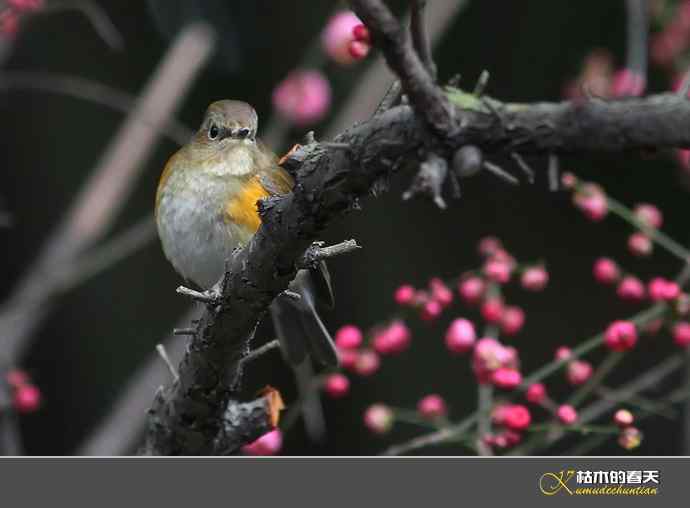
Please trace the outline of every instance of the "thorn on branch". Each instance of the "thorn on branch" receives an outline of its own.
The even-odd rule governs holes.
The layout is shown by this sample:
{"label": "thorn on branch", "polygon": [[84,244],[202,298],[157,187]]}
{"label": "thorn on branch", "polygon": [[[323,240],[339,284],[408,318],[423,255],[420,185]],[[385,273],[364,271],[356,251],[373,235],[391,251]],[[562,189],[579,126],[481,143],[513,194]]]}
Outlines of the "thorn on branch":
{"label": "thorn on branch", "polygon": [[429,154],[427,160],[420,164],[420,167],[409,189],[402,196],[403,200],[407,200],[419,194],[423,194],[431,197],[434,203],[441,209],[445,209],[447,206],[442,196],[442,191],[443,185],[447,176],[448,166],[446,160],[434,154]]}
{"label": "thorn on branch", "polygon": [[499,166],[495,164],[488,161],[483,162],[483,168],[508,183],[514,185],[519,185],[519,180],[509,173],[504,170]]}
{"label": "thorn on branch", "polygon": [[520,155],[520,154],[516,152],[512,152],[511,156],[525,175],[529,183],[533,184],[535,180],[535,173],[531,167],[527,163]]}
{"label": "thorn on branch", "polygon": [[474,92],[473,92],[475,96],[480,97],[483,95],[487,85],[490,78],[490,74],[487,70],[483,70],[480,75],[475,86]]}
{"label": "thorn on branch", "polygon": [[[304,144],[307,145],[316,143],[315,133],[312,129],[305,134],[304,139]],[[296,145],[292,148],[298,147],[300,145]]]}
{"label": "thorn on branch", "polygon": [[453,75],[449,80],[447,84],[447,86],[454,88],[458,88],[460,84],[461,80],[461,74],[457,74]]}
{"label": "thorn on branch", "polygon": [[192,299],[209,305],[213,305],[217,304],[220,300],[220,295],[217,291],[213,289],[202,292],[197,291],[183,286],[179,286],[176,291],[179,294],[192,298]]}
{"label": "thorn on branch", "polygon": [[314,242],[305,252],[297,264],[297,268],[304,269],[314,269],[320,261],[333,257],[352,252],[361,248],[353,238],[331,246],[325,247],[325,242]]}
{"label": "thorn on branch", "polygon": [[548,161],[548,166],[549,188],[551,192],[555,192],[559,190],[560,184],[560,167],[559,160],[558,156],[554,154],[550,154]]}
{"label": "thorn on branch", "polygon": [[351,145],[349,143],[329,142],[319,142],[317,146],[331,149],[340,150],[351,151],[352,149]]}
{"label": "thorn on branch", "polygon": [[179,375],[177,370],[170,359],[168,355],[164,345],[160,343],[156,345],[156,349],[159,355],[165,363],[169,370],[175,382],[179,381]]}
{"label": "thorn on branch", "polygon": [[292,300],[298,301],[302,298],[300,294],[294,291],[288,290],[286,290],[281,293],[281,296],[288,298]]}
{"label": "thorn on branch", "polygon": [[173,333],[175,335],[186,335],[191,336],[195,335],[197,329],[189,327],[191,328],[174,328]]}
{"label": "thorn on branch", "polygon": [[249,363],[257,359],[272,350],[280,347],[279,340],[273,340],[251,351],[245,356],[241,360],[241,364],[244,365]]}
{"label": "thorn on branch", "polygon": [[402,88],[399,80],[395,80],[390,86],[380,102],[372,116],[376,116],[381,114],[393,107],[397,101],[401,98],[401,92]]}

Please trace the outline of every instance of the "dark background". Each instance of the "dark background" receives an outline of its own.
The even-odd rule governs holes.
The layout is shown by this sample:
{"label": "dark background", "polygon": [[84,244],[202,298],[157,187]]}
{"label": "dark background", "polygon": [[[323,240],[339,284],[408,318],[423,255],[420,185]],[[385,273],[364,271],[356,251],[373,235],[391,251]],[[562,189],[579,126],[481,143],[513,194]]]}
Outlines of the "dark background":
{"label": "dark background", "polygon": [[[679,269],[677,260],[660,251],[650,260],[636,260],[624,250],[629,229],[612,217],[602,224],[591,224],[572,208],[566,195],[548,193],[543,159],[532,159],[540,174],[534,187],[511,188],[487,175],[465,182],[463,199],[442,212],[424,201],[402,202],[400,196],[411,175],[398,175],[389,194],[365,201],[362,212],[352,214],[327,231],[323,240],[334,241],[355,237],[364,249],[330,263],[337,292],[337,308],[325,318],[331,330],[349,321],[366,328],[396,312],[391,294],[402,281],[421,286],[432,276],[451,277],[476,266],[475,242],[486,234],[498,235],[519,259],[547,261],[552,281],[544,293],[509,292],[509,299],[527,309],[527,325],[513,343],[519,347],[526,374],[551,359],[556,345],[578,343],[613,320],[633,313],[637,308],[617,302],[610,289],[597,286],[590,275],[594,258],[610,254],[644,277],[657,273],[670,277]],[[21,419],[27,451],[33,454],[69,454],[109,407],[131,372],[151,355],[154,345],[166,336],[188,302],[173,291],[180,282],[156,242],[66,295],[40,329],[33,348],[23,362],[43,391],[45,402],[40,412]],[[442,81],[459,72],[470,87],[483,68],[492,72],[488,93],[506,101],[558,100],[565,80],[575,75],[584,56],[595,47],[609,48],[622,66],[625,37],[623,1],[598,2],[473,0],[460,15],[435,52]],[[0,297],[6,296],[61,217],[122,120],[122,115],[95,104],[51,94],[14,91],[0,94],[0,131],[3,141],[0,168],[0,195],[15,224],[1,231]],[[299,62],[305,49],[320,30],[334,2],[260,0],[252,2],[196,1],[197,6],[226,9],[227,17],[208,15],[221,27],[225,48],[201,75],[179,111],[178,119],[195,128],[208,102],[222,98],[239,98],[254,104],[264,122],[271,116],[270,98],[273,85]],[[476,408],[476,386],[467,360],[448,356],[441,340],[448,320],[459,315],[476,316],[474,311],[457,305],[431,326],[411,319],[414,337],[410,352],[385,360],[381,371],[371,379],[353,378],[353,393],[344,400],[325,402],[331,436],[326,446],[308,445],[299,426],[287,436],[286,454],[363,454],[379,452],[386,443],[412,436],[419,430],[402,424],[383,440],[370,436],[360,421],[364,407],[377,400],[411,408],[426,393],[439,392],[449,400],[452,416],[459,418]],[[175,33],[174,2],[154,2],[165,30],[159,31],[145,2],[100,1],[126,40],[125,52],[110,52],[82,17],[72,13],[37,17],[25,26],[4,68],[61,72],[96,79],[136,95],[169,44],[164,32]],[[688,242],[686,194],[670,157],[642,158],[637,153],[612,156],[565,159],[562,166],[599,182],[625,203],[647,201],[659,204],[665,214],[665,230],[684,244]],[[151,159],[111,236],[151,212],[157,181],[165,160],[177,147],[164,139]],[[647,437],[637,454],[681,454],[680,423],[656,418],[641,425]],[[276,353],[255,363],[247,380],[248,394],[268,383],[280,388],[290,402],[294,394],[291,377]],[[674,350],[669,337],[662,335],[644,342],[612,377],[623,381]],[[338,100],[346,95],[368,62],[346,69],[328,68]],[[556,399],[568,391],[560,375],[549,385]],[[652,74],[652,90],[667,87],[663,77]],[[458,453],[460,449],[449,447],[429,452]],[[620,453],[613,444],[597,452]],[[296,131],[290,141],[298,141],[302,132]],[[272,337],[267,329],[260,340]]]}

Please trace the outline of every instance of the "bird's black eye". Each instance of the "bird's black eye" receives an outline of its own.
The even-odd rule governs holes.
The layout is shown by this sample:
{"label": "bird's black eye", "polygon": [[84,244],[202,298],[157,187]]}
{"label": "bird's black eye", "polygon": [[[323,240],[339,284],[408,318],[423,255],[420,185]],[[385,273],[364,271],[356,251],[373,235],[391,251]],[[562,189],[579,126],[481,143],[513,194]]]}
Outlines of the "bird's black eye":
{"label": "bird's black eye", "polygon": [[208,134],[209,139],[213,140],[217,139],[220,133],[220,129],[219,128],[216,124],[212,124],[209,129]]}
{"label": "bird's black eye", "polygon": [[237,137],[243,139],[245,139],[249,137],[251,133],[251,130],[247,128],[242,128],[237,131]]}

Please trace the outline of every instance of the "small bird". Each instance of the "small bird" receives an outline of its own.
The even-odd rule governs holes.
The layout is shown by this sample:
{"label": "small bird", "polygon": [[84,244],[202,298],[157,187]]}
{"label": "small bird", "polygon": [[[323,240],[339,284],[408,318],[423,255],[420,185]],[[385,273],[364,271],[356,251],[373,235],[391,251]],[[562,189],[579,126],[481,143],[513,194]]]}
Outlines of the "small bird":
{"label": "small bird", "polygon": [[[211,288],[223,275],[226,260],[235,248],[245,245],[261,226],[257,202],[266,197],[290,193],[295,181],[278,163],[277,157],[256,138],[259,117],[248,103],[232,100],[223,100],[212,103],[207,110],[200,128],[190,141],[172,156],[166,164],[158,186],[155,204],[158,231],[164,253],[180,275],[205,290]],[[337,366],[338,360],[334,344],[315,308],[322,301],[332,306],[330,279],[324,263],[316,271],[300,270],[289,288],[301,298],[278,297],[271,306],[271,313],[284,356],[293,366],[306,365],[305,359],[310,354],[323,365]]]}

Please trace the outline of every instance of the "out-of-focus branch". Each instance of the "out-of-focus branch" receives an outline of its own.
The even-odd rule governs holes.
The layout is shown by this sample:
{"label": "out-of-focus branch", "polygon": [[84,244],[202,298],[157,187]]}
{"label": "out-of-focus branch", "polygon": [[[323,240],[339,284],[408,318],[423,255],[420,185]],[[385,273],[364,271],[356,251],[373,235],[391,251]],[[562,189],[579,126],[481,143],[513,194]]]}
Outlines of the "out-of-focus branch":
{"label": "out-of-focus branch", "polygon": [[[170,372],[156,351],[152,353],[144,365],[130,377],[121,393],[109,411],[76,451],[75,455],[93,455],[114,456],[132,454],[138,447],[146,424],[146,413],[151,404],[152,394],[170,379]],[[183,356],[187,337],[172,334],[163,341],[168,356],[173,364],[178,364]],[[199,308],[195,306],[187,311],[179,321],[179,326],[186,326],[199,315]]]}
{"label": "out-of-focus branch", "polygon": [[[102,105],[120,112],[129,114],[137,107],[136,99],[128,94],[110,86],[81,77],[49,72],[27,71],[4,71],[0,76],[0,89],[5,90],[17,89],[22,90],[29,89],[65,95]],[[193,132],[188,127],[171,118],[161,125],[162,132],[174,142],[180,145],[186,144]],[[154,128],[159,126],[152,125],[150,119],[138,117],[143,124]]]}
{"label": "out-of-focus branch", "polygon": [[[350,94],[346,103],[340,110],[326,132],[325,139],[332,139],[355,123],[366,120],[376,109],[380,101],[396,78],[388,67],[382,57],[376,57],[363,74],[357,81],[357,85]],[[431,48],[435,46],[441,39],[463,8],[468,4],[470,0],[445,0],[429,2],[425,9],[425,20]]]}
{"label": "out-of-focus branch", "polygon": [[120,50],[124,48],[124,41],[122,36],[101,6],[92,0],[49,0],[43,9],[35,11],[35,14],[43,13],[48,14],[67,11],[74,11],[82,14],[87,18],[97,33],[111,49]]}
{"label": "out-of-focus branch", "polygon": [[435,133],[449,133],[453,125],[453,110],[446,96],[436,84],[420,59],[413,47],[411,38],[381,0],[351,0],[350,4],[355,12],[369,28],[375,44],[383,53],[388,65],[399,78],[402,86],[416,112]]}
{"label": "out-of-focus branch", "polygon": [[417,52],[420,59],[424,65],[433,81],[436,79],[436,68],[432,58],[431,47],[427,32],[424,16],[424,12],[427,4],[427,0],[411,0],[410,30],[414,48]]}
{"label": "out-of-focus branch", "polygon": [[[32,296],[43,293],[50,295],[61,279],[52,275],[55,269],[66,265],[102,238],[125,203],[136,178],[143,168],[144,162],[154,148],[156,140],[211,52],[214,36],[210,28],[202,24],[193,24],[182,32],[157,69],[129,115],[80,192],[66,216],[50,237],[38,258],[30,268],[0,312],[0,349],[7,358],[12,360],[20,356],[28,344],[28,339],[47,311],[46,299],[37,299]],[[25,305],[28,294],[35,305]]]}
{"label": "out-of-focus branch", "polygon": [[647,73],[647,43],[649,27],[648,15],[648,11],[650,7],[648,0],[626,0],[627,22],[627,30],[626,67],[631,71],[646,81]]}

